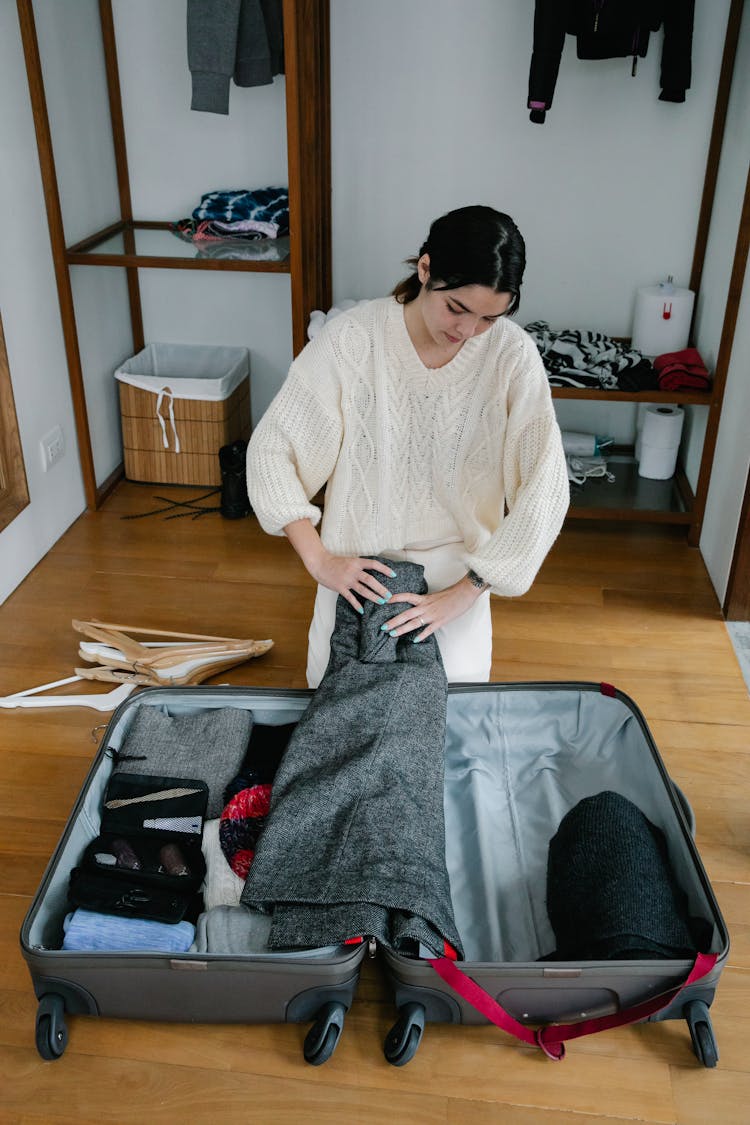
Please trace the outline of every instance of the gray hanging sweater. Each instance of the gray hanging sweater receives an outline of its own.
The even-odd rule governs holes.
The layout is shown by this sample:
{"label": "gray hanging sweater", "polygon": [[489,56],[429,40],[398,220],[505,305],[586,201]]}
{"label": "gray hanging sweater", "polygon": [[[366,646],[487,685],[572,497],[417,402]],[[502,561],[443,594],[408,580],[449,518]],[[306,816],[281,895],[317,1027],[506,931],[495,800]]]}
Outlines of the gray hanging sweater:
{"label": "gray hanging sweater", "polygon": [[282,0],[187,0],[187,30],[188,62],[192,78],[192,94],[191,109],[224,114],[228,114],[230,78],[234,78],[235,84],[244,87],[270,84],[276,74],[284,73],[282,13]]}

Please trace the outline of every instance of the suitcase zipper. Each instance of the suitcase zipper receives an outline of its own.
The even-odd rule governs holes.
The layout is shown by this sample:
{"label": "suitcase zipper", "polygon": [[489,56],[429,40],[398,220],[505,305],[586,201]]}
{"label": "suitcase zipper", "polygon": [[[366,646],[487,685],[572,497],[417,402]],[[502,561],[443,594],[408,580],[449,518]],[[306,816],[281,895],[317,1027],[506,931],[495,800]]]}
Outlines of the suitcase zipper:
{"label": "suitcase zipper", "polygon": [[377,952],[377,941],[374,936],[370,936],[368,940],[368,955],[370,959],[375,959]]}

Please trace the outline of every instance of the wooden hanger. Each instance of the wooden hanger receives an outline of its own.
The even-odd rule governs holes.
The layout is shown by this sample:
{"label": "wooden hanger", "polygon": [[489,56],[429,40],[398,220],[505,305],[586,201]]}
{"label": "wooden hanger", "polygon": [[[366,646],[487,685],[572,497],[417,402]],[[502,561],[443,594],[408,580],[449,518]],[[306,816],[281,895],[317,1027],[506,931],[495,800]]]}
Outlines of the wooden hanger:
{"label": "wooden hanger", "polygon": [[[94,621],[72,621],[73,629],[94,641],[97,645],[81,643],[78,656],[87,661],[99,661],[95,667],[76,668],[76,674],[84,678],[142,685],[192,685],[200,683],[209,677],[268,651],[274,645],[271,639],[259,641],[179,632],[152,628]],[[132,633],[144,637],[177,638],[162,644],[155,641],[136,640]],[[193,643],[179,644],[180,640]]]}

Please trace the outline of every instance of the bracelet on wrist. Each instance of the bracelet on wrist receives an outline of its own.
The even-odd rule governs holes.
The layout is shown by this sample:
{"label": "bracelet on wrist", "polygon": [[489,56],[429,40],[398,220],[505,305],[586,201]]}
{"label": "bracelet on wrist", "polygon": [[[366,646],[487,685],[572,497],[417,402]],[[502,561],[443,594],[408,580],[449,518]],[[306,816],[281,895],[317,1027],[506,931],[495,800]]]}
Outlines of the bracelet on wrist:
{"label": "bracelet on wrist", "polygon": [[490,584],[488,583],[476,573],[473,569],[469,569],[466,577],[475,588],[482,590],[488,588]]}

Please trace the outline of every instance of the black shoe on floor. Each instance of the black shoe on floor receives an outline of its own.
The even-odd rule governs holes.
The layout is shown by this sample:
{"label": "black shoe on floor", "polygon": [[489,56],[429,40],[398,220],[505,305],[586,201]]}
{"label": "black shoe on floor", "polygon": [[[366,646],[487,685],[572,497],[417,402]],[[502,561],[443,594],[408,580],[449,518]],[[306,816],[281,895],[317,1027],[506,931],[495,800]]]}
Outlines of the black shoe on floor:
{"label": "black shoe on floor", "polygon": [[227,519],[237,519],[249,515],[252,511],[247,492],[246,469],[246,459],[247,441],[239,440],[219,448],[219,458],[222,481],[220,514]]}

